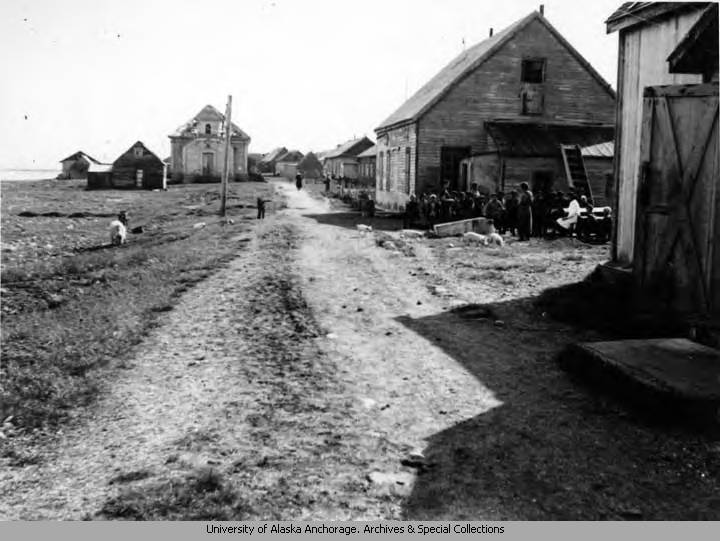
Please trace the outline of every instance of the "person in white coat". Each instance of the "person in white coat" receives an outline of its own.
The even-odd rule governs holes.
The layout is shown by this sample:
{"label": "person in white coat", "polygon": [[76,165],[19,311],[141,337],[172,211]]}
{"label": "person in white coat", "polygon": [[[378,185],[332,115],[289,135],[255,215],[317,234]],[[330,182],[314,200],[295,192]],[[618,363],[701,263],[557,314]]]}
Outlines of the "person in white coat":
{"label": "person in white coat", "polygon": [[568,231],[572,230],[573,226],[577,223],[581,210],[580,205],[575,194],[572,193],[570,202],[568,208],[564,209],[567,217],[556,219],[559,226]]}

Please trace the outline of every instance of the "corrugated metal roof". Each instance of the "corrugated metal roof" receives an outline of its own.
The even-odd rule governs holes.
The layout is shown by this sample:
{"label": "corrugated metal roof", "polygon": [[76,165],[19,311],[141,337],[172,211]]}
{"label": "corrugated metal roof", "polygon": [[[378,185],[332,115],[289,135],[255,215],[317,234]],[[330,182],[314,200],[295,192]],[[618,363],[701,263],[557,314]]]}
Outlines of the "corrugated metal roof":
{"label": "corrugated metal roof", "polygon": [[579,145],[583,147],[595,145],[606,142],[614,137],[614,127],[610,125],[553,121],[549,122],[526,122],[510,120],[494,120],[485,124],[500,153],[506,156],[554,156],[558,154],[560,145]]}
{"label": "corrugated metal roof", "polygon": [[588,146],[581,148],[581,153],[583,157],[607,157],[612,158],[614,155],[614,144],[613,140],[608,142],[601,143],[594,145]]}
{"label": "corrugated metal roof", "polygon": [[91,163],[88,169],[88,172],[100,173],[103,172],[110,172],[112,169],[112,164]]}

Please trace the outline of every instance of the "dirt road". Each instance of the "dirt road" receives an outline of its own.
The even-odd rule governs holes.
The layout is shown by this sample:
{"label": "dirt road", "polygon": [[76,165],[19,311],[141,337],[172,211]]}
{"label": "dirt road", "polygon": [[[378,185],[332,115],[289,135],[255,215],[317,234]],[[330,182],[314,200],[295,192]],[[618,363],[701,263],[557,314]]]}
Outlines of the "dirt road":
{"label": "dirt road", "polygon": [[[715,440],[668,428],[648,427],[619,408],[568,381],[551,359],[562,345],[581,336],[574,330],[537,318],[527,297],[542,284],[562,283],[566,276],[550,273],[543,283],[534,278],[502,288],[462,278],[469,264],[455,268],[446,243],[440,253],[419,241],[411,246],[412,254],[377,246],[375,235],[360,235],[349,221],[335,220],[328,202],[279,181],[275,190],[288,206],[261,223],[233,263],[187,293],[148,338],[123,361],[125,369],[108,372],[106,395],[87,416],[40,445],[33,461],[0,471],[0,517],[8,519],[108,518],[265,519],[481,519],[720,518],[720,448]],[[489,317],[460,317],[451,307],[494,301]],[[518,257],[528,264],[530,256],[518,248]]]}

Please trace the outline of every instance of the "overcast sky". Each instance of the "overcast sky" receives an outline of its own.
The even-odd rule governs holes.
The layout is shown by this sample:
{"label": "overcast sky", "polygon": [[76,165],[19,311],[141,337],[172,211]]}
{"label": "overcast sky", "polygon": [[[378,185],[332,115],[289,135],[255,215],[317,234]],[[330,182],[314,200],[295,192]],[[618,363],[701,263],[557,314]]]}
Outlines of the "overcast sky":
{"label": "overcast sky", "polygon": [[[1,0],[0,5],[0,167],[56,168],[59,160],[80,149],[101,160],[111,162],[138,139],[163,158],[170,154],[167,135],[209,103],[224,111],[228,93],[233,95],[233,120],[252,137],[250,152],[266,152],[277,146],[322,151],[354,136],[368,135],[374,140],[373,129],[450,60],[462,51],[464,39],[467,47],[486,38],[490,27],[498,31],[539,7],[538,1],[425,0],[167,0]],[[604,21],[620,3],[616,0],[572,1],[545,1],[545,16],[615,88],[618,34],[606,35]]]}

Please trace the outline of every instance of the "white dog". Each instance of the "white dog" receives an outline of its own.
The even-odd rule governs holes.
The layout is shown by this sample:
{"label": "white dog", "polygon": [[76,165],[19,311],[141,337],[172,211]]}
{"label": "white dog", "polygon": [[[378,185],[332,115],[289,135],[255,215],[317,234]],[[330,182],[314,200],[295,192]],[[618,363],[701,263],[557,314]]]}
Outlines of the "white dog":
{"label": "white dog", "polygon": [[118,220],[113,220],[110,225],[110,239],[112,245],[120,245],[126,242],[127,230],[125,226],[122,222]]}
{"label": "white dog", "polygon": [[400,236],[406,238],[410,239],[414,239],[423,238],[426,234],[422,231],[407,229],[403,229],[400,234]]}
{"label": "white dog", "polygon": [[357,230],[361,233],[367,233],[372,232],[372,226],[370,226],[362,224],[357,224],[356,226]]}
{"label": "white dog", "polygon": [[502,236],[495,232],[488,234],[487,236],[488,242],[491,244],[495,244],[498,246],[503,247],[504,245],[504,241],[502,237]]}
{"label": "white dog", "polygon": [[466,242],[481,244],[484,246],[487,246],[489,242],[488,236],[481,234],[473,232],[465,232],[462,239]]}

